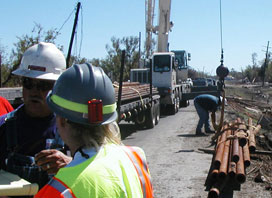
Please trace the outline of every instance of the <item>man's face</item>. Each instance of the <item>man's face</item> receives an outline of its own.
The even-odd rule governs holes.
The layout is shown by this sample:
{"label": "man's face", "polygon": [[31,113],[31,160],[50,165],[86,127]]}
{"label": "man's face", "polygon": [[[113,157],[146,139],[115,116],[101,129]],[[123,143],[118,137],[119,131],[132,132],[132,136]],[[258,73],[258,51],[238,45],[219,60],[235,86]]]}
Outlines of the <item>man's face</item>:
{"label": "man's face", "polygon": [[23,80],[23,95],[25,107],[25,110],[28,115],[32,117],[44,117],[50,115],[51,112],[46,103],[46,97],[48,93],[53,87],[55,81],[47,80],[43,80],[31,78],[27,78],[25,77],[21,80]]}

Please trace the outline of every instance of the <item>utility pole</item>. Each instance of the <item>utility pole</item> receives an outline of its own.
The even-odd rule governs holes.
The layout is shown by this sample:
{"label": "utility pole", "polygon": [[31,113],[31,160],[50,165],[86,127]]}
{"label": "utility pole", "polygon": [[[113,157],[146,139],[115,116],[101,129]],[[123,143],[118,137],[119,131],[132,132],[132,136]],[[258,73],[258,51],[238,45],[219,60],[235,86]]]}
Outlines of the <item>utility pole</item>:
{"label": "utility pole", "polygon": [[82,3],[78,2],[77,7],[77,8],[75,16],[73,28],[71,37],[69,47],[67,56],[66,61],[66,68],[70,67],[69,66],[69,64],[71,53],[73,43],[75,31],[76,29],[78,18],[78,16],[81,4]]}
{"label": "utility pole", "polygon": [[141,32],[139,32],[139,57],[138,64],[138,68],[141,68]]}
{"label": "utility pole", "polygon": [[268,41],[266,53],[266,56],[263,68],[263,74],[262,79],[263,77],[262,82],[262,87],[264,87],[265,75],[265,71],[268,65],[268,60],[269,52],[268,54],[269,45],[269,41]]}

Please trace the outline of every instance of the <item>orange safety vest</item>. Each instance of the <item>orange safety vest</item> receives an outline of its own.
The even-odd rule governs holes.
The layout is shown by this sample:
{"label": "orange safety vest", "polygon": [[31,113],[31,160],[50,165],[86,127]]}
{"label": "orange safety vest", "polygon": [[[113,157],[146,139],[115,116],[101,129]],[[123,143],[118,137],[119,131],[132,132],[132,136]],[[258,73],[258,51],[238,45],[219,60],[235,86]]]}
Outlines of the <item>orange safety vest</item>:
{"label": "orange safety vest", "polygon": [[[153,198],[153,191],[151,182],[151,178],[149,172],[145,158],[146,157],[143,157],[141,153],[134,148],[129,146],[121,146],[122,149],[127,155],[133,164],[135,168],[139,178],[143,195],[143,198]],[[35,198],[49,198],[53,197],[60,198],[72,197],[76,198],[75,193],[74,195],[73,190],[57,177],[55,177],[35,195]]]}
{"label": "orange safety vest", "polygon": [[131,160],[136,169],[137,172],[140,180],[144,198],[153,198],[153,192],[150,175],[148,170],[147,163],[144,158],[141,158],[140,153],[136,151],[133,147],[125,146],[123,148]]}

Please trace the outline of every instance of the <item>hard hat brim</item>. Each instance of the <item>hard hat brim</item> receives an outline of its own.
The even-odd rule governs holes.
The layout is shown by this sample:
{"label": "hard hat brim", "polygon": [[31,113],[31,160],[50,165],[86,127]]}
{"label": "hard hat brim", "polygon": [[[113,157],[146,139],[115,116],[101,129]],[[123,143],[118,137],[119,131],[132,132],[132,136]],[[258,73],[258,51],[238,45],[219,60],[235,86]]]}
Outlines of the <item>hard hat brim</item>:
{"label": "hard hat brim", "polygon": [[60,75],[61,74],[47,73],[41,71],[37,71],[22,69],[18,68],[18,69],[12,72],[12,74],[25,77],[40,79],[47,80],[54,80],[56,81]]}

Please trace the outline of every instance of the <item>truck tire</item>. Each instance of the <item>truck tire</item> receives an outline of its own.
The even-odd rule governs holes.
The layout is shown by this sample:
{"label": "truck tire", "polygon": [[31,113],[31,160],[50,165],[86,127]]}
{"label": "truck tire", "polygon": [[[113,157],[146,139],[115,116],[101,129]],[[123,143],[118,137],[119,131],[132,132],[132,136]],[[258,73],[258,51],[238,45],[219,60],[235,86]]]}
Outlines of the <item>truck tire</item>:
{"label": "truck tire", "polygon": [[181,100],[180,102],[180,106],[183,107],[187,107],[189,105],[189,101],[187,100]]}
{"label": "truck tire", "polygon": [[155,108],[156,110],[155,105],[152,105],[151,107],[147,109],[145,113],[146,113],[146,115],[145,126],[149,129],[154,128],[154,127],[156,123],[156,121]]}
{"label": "truck tire", "polygon": [[178,96],[176,99],[176,114],[179,110],[180,106],[180,100]]}
{"label": "truck tire", "polygon": [[176,108],[177,108],[176,101],[176,97],[174,100],[174,104],[167,105],[167,110],[170,115],[175,115],[176,111],[177,113]]}
{"label": "truck tire", "polygon": [[135,123],[136,127],[140,129],[143,128],[146,122],[146,115],[145,111],[142,111],[138,113],[135,119]]}
{"label": "truck tire", "polygon": [[155,105],[155,124],[156,126],[159,122],[160,118],[160,105],[161,104],[157,103]]}

